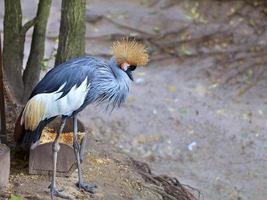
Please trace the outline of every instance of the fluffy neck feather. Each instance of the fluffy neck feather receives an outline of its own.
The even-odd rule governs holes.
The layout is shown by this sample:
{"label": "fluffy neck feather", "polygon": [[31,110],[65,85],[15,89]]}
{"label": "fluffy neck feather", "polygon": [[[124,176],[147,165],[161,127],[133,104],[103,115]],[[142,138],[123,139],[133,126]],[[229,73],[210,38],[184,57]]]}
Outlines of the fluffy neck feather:
{"label": "fluffy neck feather", "polygon": [[108,63],[108,64],[96,70],[96,76],[93,82],[90,90],[91,95],[95,96],[94,102],[101,103],[106,103],[107,105],[107,110],[108,108],[115,109],[113,108],[118,107],[123,103],[124,103],[127,97],[128,96],[130,83],[131,81],[126,73],[119,68],[114,58],[111,58]]}

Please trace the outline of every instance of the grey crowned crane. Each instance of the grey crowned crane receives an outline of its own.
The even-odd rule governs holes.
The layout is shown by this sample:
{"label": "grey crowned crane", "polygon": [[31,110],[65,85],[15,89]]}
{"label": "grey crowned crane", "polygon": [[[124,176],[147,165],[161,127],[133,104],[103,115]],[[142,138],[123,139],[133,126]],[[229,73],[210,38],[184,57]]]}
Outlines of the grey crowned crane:
{"label": "grey crowned crane", "polygon": [[133,79],[132,73],[138,65],[146,65],[148,61],[148,55],[145,47],[141,44],[133,40],[124,39],[114,43],[112,49],[113,55],[107,63],[104,59],[89,56],[72,59],[50,70],[37,85],[32,92],[28,101],[17,121],[15,131],[15,139],[18,143],[30,146],[38,143],[43,129],[50,121],[61,115],[61,123],[55,139],[52,146],[53,156],[53,173],[50,190],[52,200],[56,196],[64,198],[69,198],[63,192],[56,187],[56,174],[57,156],[60,146],[58,141],[64,127],[67,118],[73,118],[73,135],[74,141],[73,146],[77,161],[78,173],[78,180],[77,187],[89,192],[94,192],[95,185],[83,182],[80,161],[79,143],[77,141],[77,114],[90,104],[99,105],[105,105],[109,108],[113,109],[120,106],[126,100],[129,90],[130,84]]}

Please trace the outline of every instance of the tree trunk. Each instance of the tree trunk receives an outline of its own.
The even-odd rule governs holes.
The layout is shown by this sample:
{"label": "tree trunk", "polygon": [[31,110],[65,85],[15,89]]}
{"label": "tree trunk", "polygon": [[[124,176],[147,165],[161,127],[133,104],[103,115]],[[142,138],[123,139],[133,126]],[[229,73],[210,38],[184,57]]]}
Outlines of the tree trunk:
{"label": "tree trunk", "polygon": [[1,33],[0,36],[0,114],[1,122],[0,120],[1,125],[0,138],[0,144],[2,139],[3,142],[6,142],[6,129],[5,112],[5,107],[4,94],[3,79],[2,62],[2,52],[1,37]]}
{"label": "tree trunk", "polygon": [[59,44],[56,57],[55,66],[56,66],[72,58],[84,55],[85,51],[85,10],[86,0],[62,0],[62,4],[61,19],[60,25]]}
{"label": "tree trunk", "polygon": [[24,90],[22,76],[21,77],[22,71],[23,57],[24,43],[25,37],[21,34],[22,24],[22,17],[20,0],[5,0],[4,30],[3,66],[4,78],[13,99],[17,103],[22,103],[23,92]]}
{"label": "tree trunk", "polygon": [[27,63],[26,67],[23,74],[24,90],[24,100],[25,102],[28,98],[32,90],[35,86],[39,79],[41,64],[42,61],[44,56],[45,44],[45,39],[47,23],[51,5],[51,0],[40,0],[38,6],[37,16],[36,16],[34,29],[32,39],[30,54]]}

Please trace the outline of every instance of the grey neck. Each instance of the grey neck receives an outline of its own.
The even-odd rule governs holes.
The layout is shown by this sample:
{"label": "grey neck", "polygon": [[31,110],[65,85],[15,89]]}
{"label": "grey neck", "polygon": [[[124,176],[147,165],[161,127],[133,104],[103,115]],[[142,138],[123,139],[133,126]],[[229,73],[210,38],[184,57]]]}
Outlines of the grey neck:
{"label": "grey neck", "polygon": [[127,74],[118,66],[114,57],[112,57],[108,62],[106,66],[100,70],[97,71],[95,80],[92,82],[91,89],[91,94],[95,93],[94,94],[94,101],[101,103],[106,103],[107,107],[112,109],[116,107],[118,107],[123,103],[124,103],[128,95],[131,82],[131,81]]}

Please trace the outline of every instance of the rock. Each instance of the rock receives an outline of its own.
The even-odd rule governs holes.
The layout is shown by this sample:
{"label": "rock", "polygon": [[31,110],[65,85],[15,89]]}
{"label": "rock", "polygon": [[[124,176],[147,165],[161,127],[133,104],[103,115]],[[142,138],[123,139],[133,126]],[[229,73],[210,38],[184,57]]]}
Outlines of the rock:
{"label": "rock", "polygon": [[[52,168],[53,170],[53,164],[52,160],[53,156],[52,147],[52,142],[41,144],[30,150],[29,163],[29,174],[42,175],[48,175],[53,173]],[[73,172],[76,168],[76,158],[74,152],[73,146],[69,144],[60,143],[60,149],[58,153],[57,164],[57,176],[64,176],[69,177]],[[64,128],[62,134],[72,132],[73,123],[71,119],[68,119]],[[56,119],[47,125],[48,128],[55,130],[60,126],[60,119]],[[85,147],[87,143],[87,134],[82,138],[81,145],[81,156],[83,156]],[[78,132],[84,132],[84,126],[78,119]]]}
{"label": "rock", "polygon": [[6,145],[2,144],[0,144],[0,191],[2,191],[6,189],[8,183],[10,170],[10,150]]}

